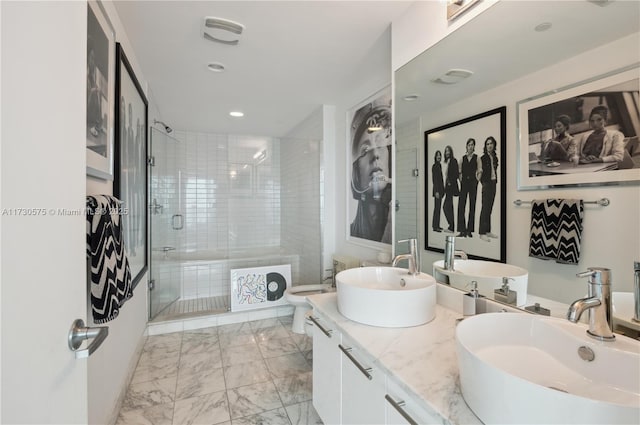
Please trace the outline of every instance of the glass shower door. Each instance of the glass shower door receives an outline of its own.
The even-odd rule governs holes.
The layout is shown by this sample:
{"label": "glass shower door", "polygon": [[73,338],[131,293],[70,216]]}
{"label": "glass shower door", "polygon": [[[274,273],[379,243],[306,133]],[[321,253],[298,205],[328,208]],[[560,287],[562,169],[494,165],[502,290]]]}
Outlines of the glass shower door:
{"label": "glass shower door", "polygon": [[180,297],[181,279],[181,271],[177,251],[179,233],[182,227],[182,218],[179,213],[178,189],[180,176],[177,161],[178,140],[155,128],[151,128],[150,146],[151,156],[149,197],[151,263],[150,271],[151,279],[149,302],[149,311],[150,319],[154,319],[161,312]]}

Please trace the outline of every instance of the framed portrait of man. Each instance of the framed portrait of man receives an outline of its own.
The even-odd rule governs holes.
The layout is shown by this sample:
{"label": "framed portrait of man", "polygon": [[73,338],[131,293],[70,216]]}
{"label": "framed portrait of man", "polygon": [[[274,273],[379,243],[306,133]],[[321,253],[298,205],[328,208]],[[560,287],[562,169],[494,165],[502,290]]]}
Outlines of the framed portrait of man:
{"label": "framed portrait of man", "polygon": [[392,178],[391,88],[388,86],[347,111],[347,173],[350,186],[347,190],[347,203],[348,222],[347,240],[372,247],[381,247],[391,244],[392,228],[391,212],[392,192]]}

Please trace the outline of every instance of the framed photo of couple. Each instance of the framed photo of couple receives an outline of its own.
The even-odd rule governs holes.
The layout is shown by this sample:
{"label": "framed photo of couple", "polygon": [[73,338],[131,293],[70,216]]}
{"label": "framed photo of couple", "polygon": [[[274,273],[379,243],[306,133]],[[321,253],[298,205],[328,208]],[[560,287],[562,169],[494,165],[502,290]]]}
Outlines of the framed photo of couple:
{"label": "framed photo of couple", "polygon": [[506,262],[506,163],[506,107],[500,107],[425,132],[425,250],[444,252],[445,236],[456,236],[456,249],[462,249],[470,258]]}
{"label": "framed photo of couple", "polygon": [[638,139],[640,132],[640,70],[637,64],[630,67],[520,101],[517,105],[518,125],[518,190],[539,189],[562,186],[584,186],[640,182],[640,145]]}

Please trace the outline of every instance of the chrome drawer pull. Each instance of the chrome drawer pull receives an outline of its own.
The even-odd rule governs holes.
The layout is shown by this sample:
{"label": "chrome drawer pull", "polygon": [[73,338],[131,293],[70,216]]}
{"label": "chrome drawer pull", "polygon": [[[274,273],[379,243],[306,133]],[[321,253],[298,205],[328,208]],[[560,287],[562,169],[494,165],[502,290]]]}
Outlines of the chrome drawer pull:
{"label": "chrome drawer pull", "polygon": [[418,425],[418,423],[402,408],[405,404],[405,402],[404,401],[400,401],[396,402],[390,395],[386,394],[385,398],[394,408],[398,413],[412,425]]}
{"label": "chrome drawer pull", "polygon": [[318,321],[317,318],[313,317],[314,316],[309,316],[310,319],[327,337],[331,338],[333,330],[328,330],[323,327]]}
{"label": "chrome drawer pull", "polygon": [[372,370],[372,368],[366,368],[361,365],[353,356],[350,352],[352,351],[352,348],[348,347],[344,347],[343,345],[339,344],[338,346],[340,349],[354,364],[369,380],[372,380],[372,376],[370,373]]}

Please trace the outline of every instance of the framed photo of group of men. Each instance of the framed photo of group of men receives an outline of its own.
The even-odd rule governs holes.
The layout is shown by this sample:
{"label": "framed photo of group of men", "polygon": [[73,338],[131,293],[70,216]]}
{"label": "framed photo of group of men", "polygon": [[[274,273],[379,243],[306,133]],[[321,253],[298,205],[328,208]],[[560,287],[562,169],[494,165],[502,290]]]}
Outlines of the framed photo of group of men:
{"label": "framed photo of group of men", "polygon": [[456,236],[456,248],[463,250],[471,258],[506,262],[505,162],[506,120],[506,107],[501,107],[429,130],[425,132],[425,235],[425,250],[444,252],[445,236]]}

